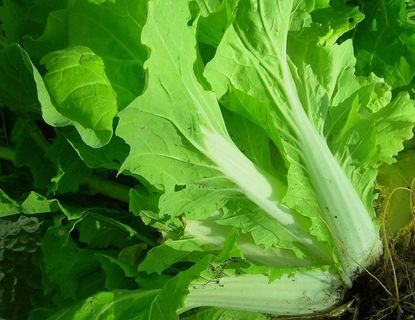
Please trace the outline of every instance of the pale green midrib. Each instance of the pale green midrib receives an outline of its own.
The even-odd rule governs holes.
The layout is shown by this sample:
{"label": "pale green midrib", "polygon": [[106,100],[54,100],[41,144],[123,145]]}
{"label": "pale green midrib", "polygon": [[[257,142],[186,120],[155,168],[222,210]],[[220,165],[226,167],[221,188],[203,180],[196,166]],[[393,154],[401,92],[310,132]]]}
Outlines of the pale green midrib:
{"label": "pale green midrib", "polygon": [[[312,107],[310,101],[309,91],[309,87],[305,85],[306,86],[303,86],[305,94],[303,96],[305,100],[303,105],[305,105],[306,106],[305,111],[306,114],[309,119],[312,119],[312,114],[311,109]],[[296,68],[295,64],[291,61],[289,57],[287,55],[286,59],[287,59],[288,68],[291,70],[290,66],[294,69]],[[302,80],[302,82],[304,82],[309,81],[303,77],[302,76],[300,80],[300,77],[297,73],[300,84]],[[294,73],[290,71],[291,76]],[[323,132],[323,128],[321,128],[321,132]],[[317,128],[317,131],[320,132],[318,129],[320,128]]]}
{"label": "pale green midrib", "polygon": [[[376,255],[380,252],[379,248],[380,244],[378,231],[374,222],[360,198],[357,194],[349,179],[331,154],[328,147],[320,136],[316,134],[311,133],[303,140],[304,144],[313,145],[313,148],[303,146],[304,154],[303,158],[309,173],[312,184],[316,191],[324,219],[328,225],[328,227],[336,244],[336,248],[345,273],[348,277],[352,277],[354,272],[361,266],[368,267],[377,257],[371,257],[372,249]],[[321,155],[327,155],[320,158],[317,155],[321,149]],[[324,172],[324,177],[320,174]]]}
{"label": "pale green midrib", "polygon": [[[323,217],[335,242],[338,256],[347,280],[352,278],[359,266],[366,267],[376,259],[380,252],[380,243],[378,231],[364,205],[347,176],[335,159],[326,143],[308,118],[296,93],[296,88],[287,64],[283,63],[283,76],[286,84],[283,88],[290,106],[294,114],[293,120],[296,124],[296,130],[298,134],[298,142],[301,146],[303,160],[310,176],[311,183],[317,194]],[[318,158],[319,152],[323,157]],[[322,179],[323,175],[328,179]]]}
{"label": "pale green midrib", "polygon": [[302,315],[322,312],[334,306],[340,299],[342,295],[341,288],[342,283],[339,276],[323,269],[304,270],[293,268],[281,277],[270,282],[267,276],[261,275],[254,275],[226,276],[219,279],[219,285],[213,281],[205,284],[201,283],[189,286],[189,293],[185,300],[184,306],[177,311],[180,313],[196,307],[209,306],[228,308],[245,311],[250,311],[280,315]]}
{"label": "pale green midrib", "polygon": [[[235,146],[232,141],[227,139],[216,132],[212,132],[204,131],[204,136],[205,148],[204,153],[218,168],[225,176],[237,186],[246,197],[260,208],[286,231],[290,235],[297,246],[309,254],[324,261],[328,258],[327,247],[322,243],[317,241],[304,226],[300,221],[301,216],[299,216],[289,208],[282,204],[273,194],[273,186],[267,177]],[[245,177],[250,178],[247,182]]]}
{"label": "pale green midrib", "polygon": [[[319,134],[311,123],[299,99],[288,64],[287,57],[281,58],[277,51],[273,54],[279,61],[279,70],[281,74],[280,78],[273,76],[275,74],[265,62],[259,57],[257,52],[244,37],[244,32],[238,34],[239,38],[248,51],[252,53],[268,76],[266,76],[258,69],[258,74],[278,113],[280,102],[275,95],[274,90],[268,83],[267,78],[275,79],[287,103],[287,109],[284,118],[292,118],[287,122],[297,139],[293,142],[303,151],[299,152],[310,175],[311,183],[317,194],[319,203],[322,209],[323,217],[329,228],[336,245],[340,262],[346,275],[345,281],[350,284],[350,279],[360,264],[365,266],[378,255],[378,233],[365,207],[347,177],[334,158],[325,141]],[[333,188],[328,181],[322,180],[318,175],[326,173],[327,169],[335,184]],[[315,156],[316,148],[326,155],[323,162]],[[352,226],[346,232],[340,223],[346,221],[346,226]],[[371,257],[371,247],[375,247],[375,254]],[[344,188],[348,191],[343,196]],[[334,216],[343,217],[335,220]],[[361,228],[362,225],[366,226],[362,232]],[[353,236],[347,235],[349,231]],[[343,207],[337,203],[343,203]],[[329,212],[336,212],[334,215]]]}
{"label": "pale green midrib", "polygon": [[[267,71],[271,78],[275,80],[279,85],[282,91],[284,91],[284,77],[280,78],[273,76],[269,68],[256,53],[256,50],[250,46],[249,42],[244,38],[243,33],[237,35],[241,41],[248,51],[252,53],[254,57],[258,60],[259,64]],[[261,70],[258,69],[257,73],[263,85],[271,99],[274,103],[274,105],[278,105],[278,98],[275,96],[274,89],[268,82],[267,78],[262,74]],[[285,112],[281,112],[280,114],[289,125],[291,128],[295,136],[300,136],[297,126],[295,122],[295,116],[291,113],[292,109],[288,108]],[[287,227],[287,226],[280,222],[280,220],[271,213],[273,211],[268,208],[264,208],[258,201],[256,201],[250,197],[249,198],[260,207],[263,208],[266,213],[279,222],[282,226]],[[299,234],[310,234],[305,230],[300,228],[300,231],[296,231],[292,233],[292,236],[297,239]],[[291,216],[295,217],[294,213],[291,211],[289,211]],[[297,149],[298,145],[293,144],[292,147]],[[280,57],[278,53],[276,53],[276,57]],[[283,63],[281,63],[282,67],[283,72]],[[294,229],[291,224],[290,228]]]}
{"label": "pale green midrib", "polygon": [[[281,58],[275,47],[274,55],[280,63],[281,78],[275,77],[267,64],[257,55],[256,50],[252,48],[242,34],[238,35],[246,49],[250,51],[267,73],[270,78],[276,80],[287,101],[288,109],[284,118],[291,118],[288,123],[297,139],[297,144],[303,152],[299,153],[303,156],[306,167],[311,175],[311,182],[319,197],[319,203],[322,209],[324,219],[329,226],[334,225],[331,229],[331,235],[336,241],[337,249],[340,254],[340,260],[347,276],[351,277],[357,266],[355,262],[364,266],[371,260],[369,249],[371,245],[377,246],[378,233],[365,208],[349,180],[334,158],[325,141],[319,134],[311,123],[298,97],[292,76],[288,66],[287,57]],[[329,211],[335,211],[341,207],[335,204],[340,198],[347,208],[352,209],[350,213],[342,209],[337,215],[350,220],[348,225],[354,226],[352,233],[356,235],[357,241],[353,238],[348,236],[337,219],[327,213],[324,207],[328,205]],[[278,111],[279,102],[265,76],[258,69],[258,75]],[[319,173],[325,173],[328,167],[336,187],[336,193],[324,180],[322,184]],[[375,238],[370,241],[365,240],[367,236],[355,223],[355,219],[365,225],[369,235]],[[313,156],[316,152],[316,147],[329,157],[324,158],[324,165],[317,157]],[[357,252],[350,254],[350,250],[344,248],[358,246]],[[347,190],[347,197],[341,196],[344,186]],[[350,208],[349,202],[354,203],[354,208]],[[347,201],[348,195],[354,201]],[[331,198],[326,195],[329,190]],[[359,215],[357,220],[354,215]],[[345,239],[351,240],[344,243]],[[367,256],[362,258],[362,254]],[[340,184],[337,179],[341,180]]]}

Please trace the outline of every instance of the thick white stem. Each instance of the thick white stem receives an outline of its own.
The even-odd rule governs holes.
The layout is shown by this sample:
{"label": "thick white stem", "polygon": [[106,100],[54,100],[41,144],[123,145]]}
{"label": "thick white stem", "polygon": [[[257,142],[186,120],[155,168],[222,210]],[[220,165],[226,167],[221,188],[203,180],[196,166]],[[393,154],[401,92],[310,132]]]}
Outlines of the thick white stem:
{"label": "thick white stem", "polygon": [[343,270],[344,281],[350,286],[353,279],[362,269],[368,267],[380,257],[382,250],[382,245],[379,234],[378,226],[364,205],[347,175],[334,157],[325,140],[320,134],[307,116],[295,90],[295,86],[290,74],[286,69],[285,76],[285,93],[293,114],[293,119],[298,140],[298,146],[301,151],[301,156],[315,192],[320,206],[323,218],[330,232],[337,250],[337,256]]}
{"label": "thick white stem", "polygon": [[245,196],[286,229],[293,239],[306,249],[311,255],[325,259],[328,255],[325,246],[312,237],[308,229],[304,225],[304,218],[289,208],[280,203],[278,199],[282,198],[282,195],[277,195],[278,191],[273,184],[237,147],[232,141],[226,138],[219,133],[203,129],[204,153],[218,168],[228,179],[237,185]]}
{"label": "thick white stem", "polygon": [[212,282],[202,282],[194,283],[190,286],[188,295],[185,299],[184,306],[179,312],[180,313],[193,308],[205,306],[209,306],[264,313],[269,313],[275,315],[308,315],[327,311],[339,302],[343,294],[342,282],[338,275],[319,269],[314,270],[293,271],[291,276],[288,272],[276,280],[270,283],[268,277],[261,275],[243,275],[231,277],[224,277]]}
{"label": "thick white stem", "polygon": [[[332,262],[329,258],[323,260],[313,256],[306,256],[300,260],[293,251],[286,249],[273,248],[265,249],[264,247],[256,245],[250,235],[246,234],[238,236],[237,244],[243,253],[245,258],[251,262],[257,264],[267,266],[283,268],[302,267],[318,264],[328,264]],[[212,244],[218,246],[218,251],[222,250],[227,236],[231,230],[231,227],[219,225],[212,221],[203,220],[205,221],[189,220],[186,224],[185,235],[199,240],[207,244]]]}

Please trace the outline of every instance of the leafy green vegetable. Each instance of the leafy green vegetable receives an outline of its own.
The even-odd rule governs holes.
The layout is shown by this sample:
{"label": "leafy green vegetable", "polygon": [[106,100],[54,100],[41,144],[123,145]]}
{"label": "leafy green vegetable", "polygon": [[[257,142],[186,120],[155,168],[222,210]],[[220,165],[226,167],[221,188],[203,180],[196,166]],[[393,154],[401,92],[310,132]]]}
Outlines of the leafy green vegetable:
{"label": "leafy green vegetable", "polygon": [[[16,289],[28,308],[0,308],[0,316],[9,319],[201,319],[267,319],[268,315],[303,315],[329,312],[340,301],[358,276],[378,260],[381,254],[380,221],[374,208],[376,198],[383,201],[404,184],[412,184],[412,149],[396,157],[413,135],[415,107],[412,99],[414,32],[410,6],[403,1],[359,3],[355,7],[344,1],[256,0],[87,0],[58,1],[28,0],[16,2],[5,0],[0,2],[0,227],[33,220],[36,230],[32,232],[29,224],[22,224],[31,235],[23,247],[35,249],[32,256],[25,254],[21,277],[0,265],[0,282],[21,284],[25,290]],[[389,228],[397,233],[409,220],[411,197],[387,203]],[[22,242],[15,226],[0,242],[0,253]],[[10,299],[0,291],[0,302],[16,303],[20,298]]]}

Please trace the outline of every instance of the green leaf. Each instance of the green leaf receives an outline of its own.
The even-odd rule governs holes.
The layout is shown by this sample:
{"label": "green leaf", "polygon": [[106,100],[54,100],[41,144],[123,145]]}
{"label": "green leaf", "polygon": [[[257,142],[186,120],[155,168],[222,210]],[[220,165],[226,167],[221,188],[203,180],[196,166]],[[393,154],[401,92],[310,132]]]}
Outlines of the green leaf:
{"label": "green leaf", "polygon": [[320,35],[318,42],[322,45],[334,44],[340,36],[349,31],[354,29],[358,23],[359,23],[364,19],[364,15],[361,13],[357,7],[341,6],[335,6],[331,7],[323,8],[311,12],[312,20],[320,24],[322,28],[321,32],[325,35]]}
{"label": "green leaf", "polygon": [[267,249],[274,247],[281,248],[292,249],[300,260],[305,258],[303,251],[292,248],[292,238],[285,234],[284,230],[277,224],[273,223],[272,218],[263,213],[261,209],[251,202],[240,199],[235,200],[230,200],[227,204],[222,217],[217,220],[217,224],[236,227],[241,230],[242,233],[250,233],[254,241],[254,243]]}
{"label": "green leaf", "polygon": [[49,12],[66,6],[67,1],[32,0],[17,1],[9,0],[5,0],[1,2],[0,11],[0,19],[2,22],[2,26],[5,32],[6,38],[9,43],[16,42],[20,42],[24,37],[29,35],[34,36],[38,36],[43,30]]}
{"label": "green leaf", "polygon": [[53,162],[46,155],[49,149],[48,141],[44,137],[35,122],[36,118],[28,116],[30,117],[17,119],[10,134],[10,141],[15,145],[14,158],[14,164],[17,166],[28,166],[33,178],[33,185],[36,190],[42,191],[46,191],[56,169]]}
{"label": "green leaf", "polygon": [[172,216],[185,214],[189,219],[205,219],[211,216],[226,205],[227,200],[238,197],[236,188],[223,178],[219,177],[207,177],[199,180],[195,183],[187,182],[187,184],[177,184],[175,192],[166,192],[160,197],[159,204],[160,216],[170,215]]}
{"label": "green leaf", "polygon": [[128,145],[120,138],[116,136],[112,137],[108,144],[98,149],[89,146],[84,143],[78,133],[72,128],[65,128],[62,133],[84,162],[89,168],[104,168],[118,171],[128,154],[129,150]]}
{"label": "green leaf", "polygon": [[164,287],[167,281],[171,279],[174,276],[164,274],[160,275],[156,274],[157,273],[147,274],[143,272],[140,272],[136,278],[136,281],[140,288],[151,290],[156,289],[160,289]]}
{"label": "green leaf", "polygon": [[21,203],[21,207],[24,214],[33,214],[55,212],[62,212],[69,219],[75,219],[79,217],[83,214],[84,210],[80,209],[68,209],[61,204],[57,199],[49,199],[35,192],[30,192],[26,199]]}
{"label": "green leaf", "polygon": [[[228,0],[222,1],[219,5],[218,1],[212,1],[217,5],[213,6],[209,6],[206,1],[200,0],[202,1],[195,1],[198,3],[201,14],[201,16],[198,21],[197,32],[197,36],[198,42],[216,48],[218,45],[224,33],[224,32],[231,22],[233,18],[233,13],[237,6],[239,0]],[[206,48],[203,47],[201,54],[204,56]]]}
{"label": "green leaf", "polygon": [[415,38],[415,26],[407,21],[404,1],[384,1],[376,0],[362,4],[362,10],[366,17],[357,27],[354,33],[354,43],[356,50],[357,63],[356,67],[359,74],[364,75],[368,75],[373,71],[377,76],[385,78],[386,82],[394,88],[404,87],[411,83],[415,74],[415,62],[414,58],[415,48],[414,44]]}
{"label": "green leaf", "polygon": [[120,250],[125,247],[136,243],[137,239],[143,240],[145,236],[137,231],[130,225],[122,222],[126,215],[122,212],[100,208],[90,208],[77,225],[77,229],[79,230],[79,241],[87,245],[93,249],[102,249],[109,247]]}
{"label": "green leaf", "polygon": [[211,258],[210,256],[206,256],[190,268],[180,273],[175,277],[168,281],[165,286],[160,292],[151,304],[151,308],[147,309],[143,318],[144,319],[163,319],[168,320],[178,319],[177,310],[184,305],[184,299],[188,292],[188,287],[193,280],[199,277],[201,272],[206,269]]}
{"label": "green leaf", "polygon": [[143,243],[139,243],[141,244],[136,244],[129,246],[126,247],[121,250],[118,255],[118,260],[130,266],[136,266],[138,259],[144,254],[145,254],[147,247],[147,245]]}
{"label": "green leaf", "polygon": [[[225,254],[226,258],[232,257],[227,252],[239,251],[237,256],[243,256],[250,261],[259,265],[275,267],[284,267],[305,266],[318,263],[325,258],[309,255],[303,256],[299,246],[297,249],[285,249],[280,245],[275,246],[275,242],[280,239],[271,238],[275,230],[274,225],[270,224],[266,218],[255,216],[255,211],[249,212],[250,205],[245,210],[242,208],[235,213],[248,213],[248,216],[240,215],[236,215],[232,217],[233,212],[231,211],[220,220],[207,220],[203,221],[191,220],[187,222],[184,232],[184,235],[207,245],[208,244],[217,251],[221,251],[220,256]],[[326,256],[324,261],[331,261]],[[274,246],[269,245],[274,243]]]}
{"label": "green leaf", "polygon": [[254,163],[265,172],[272,175],[274,179],[274,183],[278,184],[277,190],[286,190],[286,177],[287,171],[285,161],[278,152],[265,130],[260,127],[246,118],[236,113],[229,112],[227,109],[223,109],[222,112],[228,131],[232,139],[244,155],[250,159]]}
{"label": "green leaf", "polygon": [[0,215],[7,216],[17,214],[23,214],[32,215],[46,213],[56,212],[60,212],[64,213],[67,218],[71,219],[75,219],[81,216],[85,212],[81,209],[73,209],[69,210],[65,207],[61,205],[59,201],[55,199],[49,199],[37,193],[32,191],[25,197],[23,201],[19,202],[10,198],[5,192],[0,189]]}
{"label": "green leaf", "polygon": [[51,125],[58,126],[67,119],[66,122],[75,126],[80,134],[85,143],[93,147],[100,147],[106,144],[110,141],[112,134],[112,122],[117,110],[116,94],[113,90],[110,82],[106,76],[102,59],[87,47],[75,46],[77,47],[70,47],[64,50],[53,52],[47,55],[42,59],[41,63],[46,65],[47,73],[44,78],[45,83],[55,104],[56,112],[62,115],[61,121],[57,121],[51,117],[45,109],[42,109],[45,120]]}
{"label": "green leaf", "polygon": [[0,216],[1,218],[20,213],[21,211],[19,204],[8,196],[4,191],[0,189]]}
{"label": "green leaf", "polygon": [[74,320],[81,320],[94,319],[92,320],[115,319],[122,318],[135,320],[147,318],[142,317],[143,310],[147,308],[153,301],[159,290],[139,291],[115,290],[111,292],[101,292],[71,307],[62,310],[46,318],[49,320],[58,320],[67,317]]}
{"label": "green leaf", "polygon": [[[203,90],[194,75],[193,64],[196,60],[195,41],[195,26],[186,26],[191,17],[187,4],[181,3],[177,8],[177,15],[165,26],[171,4],[160,6],[157,1],[149,3],[149,10],[146,26],[142,33],[142,42],[152,48],[152,55],[146,62],[146,66],[150,72],[146,92],[132,104],[140,104],[140,110],[154,116],[163,117],[172,121],[179,125],[184,136],[192,143],[200,144],[200,126],[206,126],[226,134],[222,117],[215,98],[213,94]],[[182,94],[183,100],[179,102],[175,99],[171,99],[170,95],[174,93],[172,89]],[[166,26],[176,31],[174,36],[167,36]],[[157,104],[149,99],[157,97]],[[125,118],[127,113],[123,113]]]}
{"label": "green leaf", "polygon": [[239,320],[265,320],[270,319],[266,315],[259,313],[254,313],[241,311],[237,311],[218,308],[202,308],[197,311],[187,316],[183,316],[183,320],[207,320],[216,319]]}
{"label": "green leaf", "polygon": [[48,17],[46,29],[39,38],[31,39],[25,39],[25,45],[32,58],[36,61],[49,52],[55,50],[62,50],[69,46],[86,46],[102,58],[107,76],[117,96],[118,109],[122,109],[137,96],[141,93],[144,83],[143,63],[147,55],[147,51],[140,41],[142,27],[146,20],[147,2],[142,0],[136,1],[123,0],[113,1],[91,1],[77,0],[70,3],[66,9],[52,12]]}
{"label": "green leaf", "polygon": [[79,281],[82,276],[84,281],[88,282],[88,277],[93,277],[95,273],[100,272],[99,262],[86,250],[79,250],[70,237],[70,229],[59,224],[51,228],[49,228],[42,241],[42,250],[44,255],[45,271],[45,275],[50,283],[57,287],[63,298],[68,299],[75,299],[80,286]]}
{"label": "green leaf", "polygon": [[47,16],[46,25],[41,35],[37,37],[30,36],[26,36],[23,42],[25,50],[28,52],[32,60],[36,62],[36,66],[43,56],[52,51],[63,49],[69,46],[68,31],[69,26],[67,10],[63,8],[62,9],[53,11]]}
{"label": "green leaf", "polygon": [[[183,143],[182,137],[178,134],[174,125],[170,122],[161,118],[160,116],[141,111],[141,106],[150,105],[151,101],[141,101],[141,97],[134,101],[139,102],[140,110],[132,104],[124,111],[120,113],[120,122],[117,128],[117,135],[124,139],[130,146],[130,153],[126,160],[122,165],[121,170],[126,170],[137,176],[142,176],[155,186],[164,186],[164,190],[174,190],[174,185],[184,185],[195,179],[199,179],[208,178],[215,174],[215,169],[203,155],[194,150],[189,144]],[[143,97],[150,99],[151,96],[163,96],[161,95],[154,95],[145,93]],[[142,139],[134,139],[133,136],[140,136]]]}
{"label": "green leaf", "polygon": [[119,0],[115,1],[107,1],[98,5],[78,0],[69,13],[69,45],[82,45],[90,48],[103,59],[107,76],[111,82],[113,88],[117,94],[117,98],[119,109],[123,108],[137,96],[141,93],[144,85],[144,78],[143,63],[147,56],[147,50],[141,43],[140,37],[142,28],[146,20],[147,6],[147,1],[140,0],[136,1],[124,0]]}
{"label": "green leaf", "polygon": [[168,320],[179,319],[176,310],[183,305],[184,296],[189,292],[187,288],[192,280],[198,277],[201,272],[206,268],[211,257],[206,257],[189,269],[180,273],[175,277],[168,281],[164,287],[160,290],[136,291],[129,291],[123,290],[108,292],[101,292],[67,309],[65,309],[49,317],[48,320],[60,319],[65,316],[75,320],[88,319],[107,319],[111,318],[118,319],[155,320]]}
{"label": "green leaf", "polygon": [[33,79],[31,66],[26,55],[17,44],[12,44],[0,50],[0,106],[6,106],[12,110],[23,113],[29,111],[39,112],[39,108],[36,96],[36,87]]}
{"label": "green leaf", "polygon": [[86,177],[91,174],[90,170],[80,158],[72,147],[63,136],[59,135],[55,140],[46,153],[47,157],[53,161],[57,167],[57,173],[51,180],[52,184],[49,190],[50,194],[58,194],[73,193],[79,190],[79,186],[83,183]]}
{"label": "green leaf", "polygon": [[138,268],[139,271],[144,271],[148,273],[152,273],[154,272],[160,274],[175,263],[180,262],[196,262],[211,252],[212,253],[218,250],[217,246],[206,244],[195,239],[182,239],[180,240],[176,240],[170,241],[168,240],[162,244],[150,250],[147,254],[145,258],[140,264]]}
{"label": "green leaf", "polygon": [[105,284],[105,288],[109,290],[120,289],[133,289],[137,288],[137,284],[135,283],[134,279],[137,275],[136,268],[128,265],[109,255],[98,253],[96,253],[95,256],[100,263],[102,268],[106,275]]}

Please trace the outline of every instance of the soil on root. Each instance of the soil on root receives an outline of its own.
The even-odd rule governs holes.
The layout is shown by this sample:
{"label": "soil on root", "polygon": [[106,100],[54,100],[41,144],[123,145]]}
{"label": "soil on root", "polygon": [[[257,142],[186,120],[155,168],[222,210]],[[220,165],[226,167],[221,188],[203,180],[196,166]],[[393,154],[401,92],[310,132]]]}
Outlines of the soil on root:
{"label": "soil on root", "polygon": [[357,319],[382,320],[406,320],[415,319],[415,220],[396,238],[387,240],[389,246],[385,247],[383,258],[371,271],[372,275],[365,273],[357,280],[352,292],[356,299],[359,316]]}
{"label": "soil on root", "polygon": [[328,313],[317,316],[272,318],[280,320],[411,320],[415,320],[415,219],[406,229],[402,231],[398,237],[388,240],[388,246],[384,246],[384,255],[377,265],[363,273],[359,278],[355,280],[353,287],[347,295],[344,304],[340,306]]}

